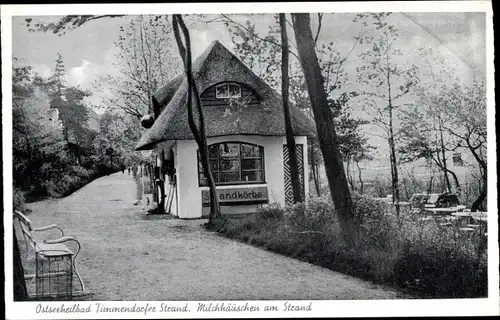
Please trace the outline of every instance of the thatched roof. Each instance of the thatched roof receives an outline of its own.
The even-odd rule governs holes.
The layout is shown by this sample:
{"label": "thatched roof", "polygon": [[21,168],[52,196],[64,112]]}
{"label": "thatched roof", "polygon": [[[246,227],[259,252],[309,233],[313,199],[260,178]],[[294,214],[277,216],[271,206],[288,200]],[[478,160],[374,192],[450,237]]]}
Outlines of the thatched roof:
{"label": "thatched roof", "polygon": [[[199,93],[220,82],[234,82],[246,84],[256,92],[261,99],[261,104],[241,107],[209,106],[203,108],[204,112],[206,133],[207,137],[212,137],[228,135],[244,135],[285,136],[285,130],[281,96],[271,88],[248,68],[235,56],[218,41],[214,41],[193,64],[193,71]],[[136,150],[145,150],[150,149],[157,143],[168,140],[181,140],[194,139],[188,124],[187,110],[186,106],[188,86],[185,75],[181,74],[171,80],[164,86],[154,93],[153,100],[159,104],[162,110],[152,127],[145,132],[136,146]],[[292,118],[292,124],[295,136],[311,136],[315,134],[315,124],[299,108],[291,104],[290,111]]]}

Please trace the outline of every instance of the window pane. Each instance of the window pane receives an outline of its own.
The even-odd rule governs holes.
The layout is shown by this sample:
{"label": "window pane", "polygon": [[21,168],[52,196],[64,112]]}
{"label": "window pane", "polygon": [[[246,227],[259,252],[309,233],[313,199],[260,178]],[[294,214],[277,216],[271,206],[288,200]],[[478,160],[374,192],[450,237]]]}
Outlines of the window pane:
{"label": "window pane", "polygon": [[212,173],[214,180],[216,183],[219,182],[219,173],[217,172],[212,172]]}
{"label": "window pane", "polygon": [[238,158],[240,153],[239,152],[240,145],[239,144],[231,143],[222,143],[224,144],[220,144],[220,156],[223,158]]}
{"label": "window pane", "polygon": [[[199,177],[200,185],[205,186],[203,185],[208,185],[208,179],[206,178],[205,177],[203,172],[201,171],[200,170]],[[216,183],[219,182],[219,173],[217,172],[212,172],[212,173],[214,180]]]}
{"label": "window pane", "polygon": [[229,84],[229,91],[230,97],[234,98],[238,98],[241,97],[241,87],[239,85],[235,84]]}
{"label": "window pane", "polygon": [[249,157],[259,157],[261,156],[260,147],[246,144],[242,144],[241,146],[242,158]]}
{"label": "window pane", "polygon": [[201,172],[199,179],[200,183],[200,185],[206,185],[208,184],[207,180]]}
{"label": "window pane", "polygon": [[212,145],[208,147],[209,151],[209,157],[212,158],[217,158],[218,152],[218,145]]}
{"label": "window pane", "polygon": [[221,172],[220,175],[220,182],[239,182],[240,180],[240,173],[238,172]]}
{"label": "window pane", "polygon": [[[241,143],[227,142],[209,146],[209,158],[210,166],[215,182],[219,184],[226,184],[252,182],[263,182],[264,178],[263,148],[249,144]],[[208,181],[204,176],[201,161],[199,161],[198,168],[200,185],[206,186]]]}
{"label": "window pane", "polygon": [[239,164],[239,160],[221,160],[220,163],[220,170],[223,171],[238,171],[239,173],[240,168]]}
{"label": "window pane", "polygon": [[216,159],[212,160],[210,160],[210,167],[212,171],[212,172],[220,170],[219,169],[218,164],[218,160]]}
{"label": "window pane", "polygon": [[[210,165],[212,172],[217,171],[218,171],[218,164],[217,160],[210,160]],[[203,173],[203,166],[201,160],[198,163],[198,171],[201,173]]]}
{"label": "window pane", "polygon": [[262,171],[244,171],[242,174],[242,179],[243,181],[254,182],[259,181],[263,181],[262,175]]}
{"label": "window pane", "polygon": [[228,85],[226,84],[221,84],[223,85],[218,85],[216,88],[216,97],[219,98],[228,98],[229,96],[229,92]]}
{"label": "window pane", "polygon": [[242,159],[241,165],[243,170],[247,170],[251,169],[255,170],[256,169],[262,169],[262,163],[260,159]]}

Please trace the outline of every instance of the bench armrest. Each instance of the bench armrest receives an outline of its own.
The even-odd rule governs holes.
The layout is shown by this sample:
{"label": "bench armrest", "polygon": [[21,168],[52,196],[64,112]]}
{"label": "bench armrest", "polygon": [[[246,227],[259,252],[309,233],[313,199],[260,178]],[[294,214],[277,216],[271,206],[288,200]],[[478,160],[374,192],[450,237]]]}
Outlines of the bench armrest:
{"label": "bench armrest", "polygon": [[64,237],[64,231],[59,226],[55,224],[50,224],[52,225],[49,225],[41,227],[33,228],[33,231],[44,231],[48,230],[57,229],[61,232],[61,237]]}
{"label": "bench armrest", "polygon": [[63,236],[63,237],[53,240],[45,240],[44,242],[48,244],[57,244],[66,242],[71,241],[75,242],[77,244],[78,248],[73,257],[72,261],[73,269],[78,278],[79,281],[82,288],[82,292],[85,292],[85,286],[81,277],[79,273],[76,268],[75,260],[78,255],[81,248],[80,242],[73,237],[71,236]]}
{"label": "bench armrest", "polygon": [[52,240],[44,240],[44,243],[49,244],[55,244],[64,243],[70,241],[72,241],[76,243],[78,247],[76,253],[75,251],[74,259],[77,256],[81,248],[80,242],[73,237],[71,236],[65,236],[58,239]]}
{"label": "bench armrest", "polygon": [[63,243],[69,241],[74,241],[78,242],[74,237],[70,236],[64,236],[58,239],[50,240],[45,240],[42,242],[49,244],[54,244]]}

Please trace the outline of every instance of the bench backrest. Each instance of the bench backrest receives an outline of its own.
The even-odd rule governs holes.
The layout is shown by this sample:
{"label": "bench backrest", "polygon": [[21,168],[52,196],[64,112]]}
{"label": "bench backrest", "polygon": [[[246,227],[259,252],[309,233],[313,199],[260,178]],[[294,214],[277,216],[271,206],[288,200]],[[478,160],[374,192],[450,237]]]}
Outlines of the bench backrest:
{"label": "bench backrest", "polygon": [[14,218],[18,220],[20,227],[22,233],[25,238],[33,247],[36,246],[36,243],[33,232],[34,233],[32,225],[30,219],[25,216],[24,214],[17,210],[15,210],[14,213]]}

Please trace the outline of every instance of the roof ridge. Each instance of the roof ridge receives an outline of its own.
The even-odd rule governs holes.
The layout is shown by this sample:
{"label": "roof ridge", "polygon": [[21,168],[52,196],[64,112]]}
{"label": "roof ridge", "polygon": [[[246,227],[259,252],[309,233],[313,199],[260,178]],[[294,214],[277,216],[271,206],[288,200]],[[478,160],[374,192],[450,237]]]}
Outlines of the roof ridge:
{"label": "roof ridge", "polygon": [[[193,75],[197,82],[198,89],[200,94],[209,87],[221,81],[236,81],[244,83],[252,88],[261,97],[260,108],[247,108],[244,113],[226,117],[227,108],[223,105],[215,105],[210,107],[210,112],[205,113],[206,137],[241,134],[252,134],[266,136],[284,136],[285,134],[281,99],[281,95],[265,81],[251,70],[245,63],[219,41],[214,39],[193,64]],[[169,81],[171,87],[165,86],[154,94],[157,101],[165,103],[164,108],[150,129],[145,132],[136,146],[136,150],[151,148],[156,143],[167,140],[181,139],[192,139],[192,133],[187,123],[187,111],[185,106],[188,87],[185,74],[181,73],[177,76],[177,81]],[[295,105],[291,102],[290,106],[293,129],[296,135],[314,135],[315,129],[314,122]],[[236,128],[234,125],[234,116],[239,119],[240,115],[245,118]],[[265,107],[270,112],[263,112]]]}

